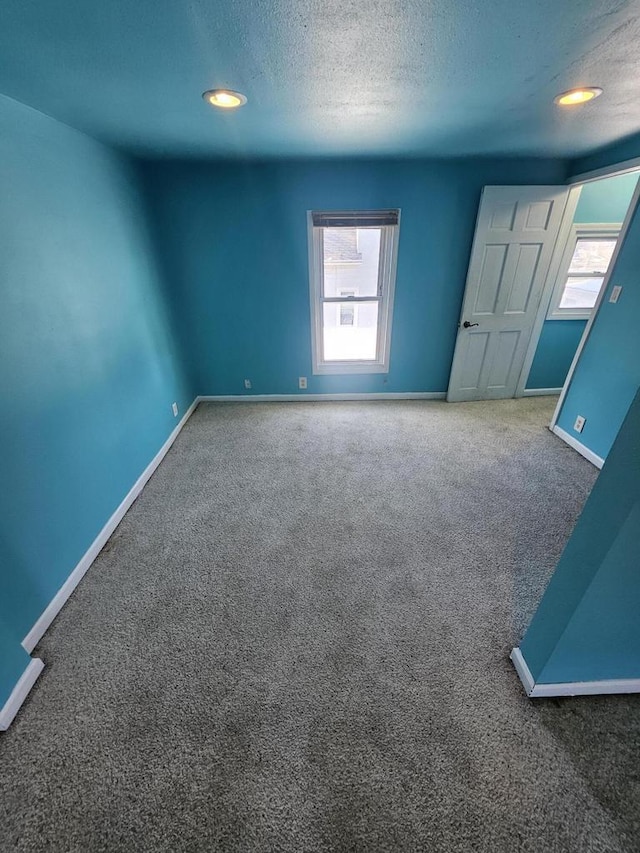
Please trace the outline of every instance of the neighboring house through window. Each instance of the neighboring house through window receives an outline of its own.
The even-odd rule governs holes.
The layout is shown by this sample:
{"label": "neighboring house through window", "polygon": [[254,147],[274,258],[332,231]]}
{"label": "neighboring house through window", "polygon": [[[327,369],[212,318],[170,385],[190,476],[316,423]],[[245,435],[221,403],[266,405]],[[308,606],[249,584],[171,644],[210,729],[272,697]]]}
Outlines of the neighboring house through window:
{"label": "neighboring house through window", "polygon": [[[356,311],[356,305],[353,303],[339,303],[339,313],[338,322],[340,326],[357,326]],[[339,288],[339,295],[342,297],[352,298],[357,295],[357,291],[354,289],[349,289]]]}
{"label": "neighboring house through window", "polygon": [[377,211],[317,212],[309,213],[310,245],[310,279],[313,361],[313,373],[355,373],[388,372],[392,307],[395,279],[399,217],[399,210]]}
{"label": "neighboring house through window", "polygon": [[549,319],[588,319],[596,303],[614,253],[620,230],[622,225],[582,224],[574,224],[568,239],[547,317]]}

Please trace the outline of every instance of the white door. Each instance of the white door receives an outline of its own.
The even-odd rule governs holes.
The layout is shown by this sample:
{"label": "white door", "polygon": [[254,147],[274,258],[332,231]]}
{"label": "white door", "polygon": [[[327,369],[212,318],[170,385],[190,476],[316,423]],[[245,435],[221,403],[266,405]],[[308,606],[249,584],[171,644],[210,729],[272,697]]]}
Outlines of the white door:
{"label": "white door", "polygon": [[515,394],[568,195],[568,188],[559,186],[488,186],[483,189],[476,226],[447,398],[452,401],[510,398]]}

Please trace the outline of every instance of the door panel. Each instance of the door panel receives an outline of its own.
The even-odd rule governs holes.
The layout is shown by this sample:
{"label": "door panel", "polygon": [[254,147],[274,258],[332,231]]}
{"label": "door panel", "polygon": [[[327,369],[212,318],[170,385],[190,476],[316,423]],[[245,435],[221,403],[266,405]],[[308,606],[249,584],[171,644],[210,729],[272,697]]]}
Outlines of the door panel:
{"label": "door panel", "polygon": [[479,387],[480,381],[480,373],[485,360],[486,353],[489,341],[489,335],[485,332],[471,334],[466,336],[462,344],[461,363],[461,374],[460,378],[461,388],[467,391],[474,391]]}
{"label": "door panel", "polygon": [[532,295],[536,279],[536,274],[541,252],[541,244],[527,244],[518,246],[519,250],[513,278],[511,282],[504,313],[512,314],[526,312]]}
{"label": "door panel", "polygon": [[524,230],[533,231],[546,230],[548,227],[553,207],[553,203],[548,200],[543,202],[535,202],[528,205],[528,209],[526,222]]}
{"label": "door panel", "polygon": [[498,293],[503,274],[507,256],[507,245],[486,245],[484,249],[484,255],[480,275],[480,281],[476,293],[476,301],[473,314],[487,313],[491,314],[495,311]]}
{"label": "door panel", "polygon": [[[566,187],[541,187],[485,187],[481,198],[448,394],[449,401],[490,399],[514,397],[568,195]],[[463,328],[464,320],[473,325]]]}
{"label": "door panel", "polygon": [[509,381],[513,368],[515,358],[520,337],[520,332],[501,332],[494,336],[496,341],[494,361],[489,372],[488,386],[488,390],[492,392],[503,389],[509,385]]}
{"label": "door panel", "polygon": [[517,202],[496,202],[491,218],[491,227],[494,231],[499,229],[510,230],[513,228],[517,209]]}

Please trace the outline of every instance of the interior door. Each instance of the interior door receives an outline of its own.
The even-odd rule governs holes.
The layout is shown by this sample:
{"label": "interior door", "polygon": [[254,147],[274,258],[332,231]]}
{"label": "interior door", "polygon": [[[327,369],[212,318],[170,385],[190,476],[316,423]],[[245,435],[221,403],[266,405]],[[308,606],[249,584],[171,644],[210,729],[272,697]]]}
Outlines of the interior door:
{"label": "interior door", "polygon": [[488,186],[483,189],[476,226],[447,398],[454,401],[510,398],[515,394],[569,192],[566,186]]}

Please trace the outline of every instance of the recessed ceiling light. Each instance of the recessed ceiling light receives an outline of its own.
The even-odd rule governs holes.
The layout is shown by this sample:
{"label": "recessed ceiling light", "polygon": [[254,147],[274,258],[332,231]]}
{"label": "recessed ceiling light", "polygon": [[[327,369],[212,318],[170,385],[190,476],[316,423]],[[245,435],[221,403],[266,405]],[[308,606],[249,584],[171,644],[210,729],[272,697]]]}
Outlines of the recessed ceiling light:
{"label": "recessed ceiling light", "polygon": [[554,98],[554,102],[559,105],[566,106],[583,104],[597,97],[602,94],[603,90],[598,87],[583,87],[564,92],[558,95]]}
{"label": "recessed ceiling light", "polygon": [[228,109],[239,107],[247,103],[247,98],[242,93],[224,89],[216,89],[214,90],[209,90],[203,93],[203,98],[213,106]]}

